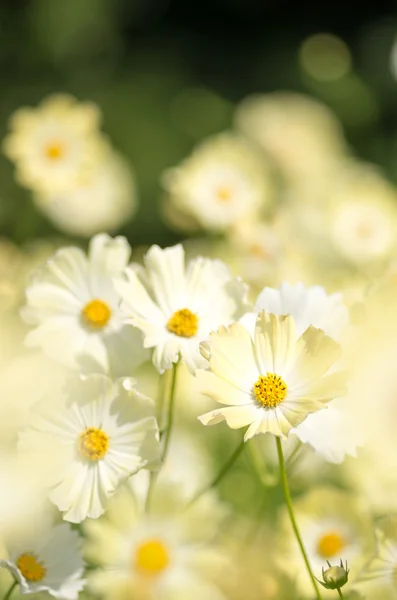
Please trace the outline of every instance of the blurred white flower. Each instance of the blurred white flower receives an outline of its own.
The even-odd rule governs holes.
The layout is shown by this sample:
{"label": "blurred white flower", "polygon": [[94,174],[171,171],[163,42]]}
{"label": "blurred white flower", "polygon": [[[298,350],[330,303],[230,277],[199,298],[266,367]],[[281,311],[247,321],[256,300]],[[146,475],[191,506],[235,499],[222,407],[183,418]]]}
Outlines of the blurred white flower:
{"label": "blurred white flower", "polygon": [[51,596],[60,600],[76,600],[86,581],[82,578],[84,570],[84,564],[80,554],[81,539],[77,531],[72,531],[68,524],[62,524],[42,529],[38,528],[22,536],[16,536],[5,545],[9,555],[8,559],[0,559],[0,566],[8,569],[19,585],[21,594],[29,594],[41,592],[46,592]]}
{"label": "blurred white flower", "polygon": [[[324,487],[310,492],[294,501],[294,510],[312,569],[315,576],[320,577],[322,569],[327,567],[326,560],[334,564],[339,563],[340,559],[346,560],[353,573],[357,575],[357,571],[373,551],[373,538],[372,525],[369,511],[365,501],[347,492],[334,489],[330,487]],[[296,579],[297,586],[301,593],[306,593],[310,582],[306,571],[302,567],[302,557],[291,528],[288,516],[284,510],[279,531],[279,544],[278,561],[279,567]],[[321,594],[325,597],[334,598],[335,592],[322,589]]]}
{"label": "blurred white flower", "polygon": [[78,524],[87,517],[96,518],[105,511],[107,501],[121,482],[142,468],[157,468],[159,456],[158,428],[154,413],[154,403],[134,389],[134,381],[119,380],[115,385],[104,375],[92,375],[83,380],[70,381],[66,389],[66,398],[45,400],[37,406],[31,417],[30,426],[20,433],[19,451],[22,458],[35,469],[39,464],[42,469],[48,468],[49,499],[64,513],[64,519]]}
{"label": "blurred white flower", "polygon": [[87,257],[82,250],[76,247],[62,248],[38,271],[26,291],[27,303],[21,314],[25,320],[36,327],[28,333],[26,340],[27,345],[41,347],[49,356],[72,368],[78,368],[86,373],[93,372],[108,372],[114,376],[129,375],[136,366],[146,360],[148,355],[143,349],[140,332],[129,324],[125,324],[119,307],[120,298],[113,283],[113,277],[120,275],[128,262],[131,250],[126,238],[120,236],[113,239],[106,234],[99,234],[91,240]]}
{"label": "blurred white flower", "polygon": [[202,344],[202,350],[210,364],[210,372],[199,370],[196,374],[201,392],[227,407],[204,414],[199,419],[205,425],[214,425],[224,420],[233,429],[249,426],[244,437],[245,441],[260,433],[271,433],[277,436],[284,437],[311,413],[324,408],[325,403],[343,394],[343,374],[330,371],[340,356],[339,345],[318,328],[310,327],[298,338],[293,316],[279,316],[263,311],[257,315],[253,339],[242,323],[235,323],[227,328],[223,327],[211,334],[209,343]]}
{"label": "blurred white flower", "polygon": [[185,259],[183,247],[179,245],[161,250],[158,246],[152,246],[145,256],[145,271],[129,268],[125,272],[125,279],[118,278],[115,282],[115,287],[123,300],[125,313],[132,324],[142,330],[145,338],[144,345],[148,348],[155,348],[153,355],[153,363],[160,372],[170,368],[181,357],[191,371],[206,366],[207,362],[199,352],[199,343],[208,337],[209,333],[221,324],[228,324],[240,314],[245,302],[246,286],[232,277],[226,265],[220,261],[198,257],[188,263],[185,270]]}
{"label": "blurred white flower", "polygon": [[329,200],[331,205],[328,217],[328,226],[333,244],[338,253],[354,265],[360,267],[369,264],[389,259],[396,247],[397,221],[397,190],[380,175],[375,171],[360,165],[353,165],[339,176],[329,190]]}
{"label": "blurred white flower", "polygon": [[358,588],[365,592],[366,596],[371,598],[376,596],[367,596],[371,591],[378,597],[387,600],[396,598],[397,594],[397,582],[396,578],[397,568],[397,516],[395,514],[382,518],[376,523],[375,535],[376,539],[376,550],[372,558],[362,569],[357,578]]}
{"label": "blurred white flower", "polygon": [[49,190],[36,193],[34,199],[38,207],[53,223],[60,230],[70,235],[88,237],[103,231],[114,232],[131,219],[137,208],[137,194],[134,176],[128,164],[119,154],[108,148],[88,171],[75,182],[71,182],[68,188],[59,191]]}
{"label": "blurred white flower", "polygon": [[269,168],[264,157],[242,137],[231,133],[223,133],[205,141],[195,149],[191,155],[178,166],[165,172],[162,181],[167,192],[166,205],[166,214],[181,229],[202,228],[211,231],[223,231],[228,229],[243,217],[261,212],[270,202],[273,192],[273,185]]}
{"label": "blurred white flower", "polygon": [[273,160],[289,183],[301,183],[310,177],[313,187],[315,181],[329,174],[346,154],[346,144],[341,126],[337,119],[327,107],[314,99],[307,96],[285,92],[275,92],[267,94],[249,96],[241,102],[236,112],[235,121],[237,127],[249,138],[257,142]]}
{"label": "blurred white flower", "polygon": [[211,543],[218,530],[223,514],[211,495],[203,498],[186,511],[175,486],[159,485],[154,491],[149,513],[142,514],[136,504],[131,491],[125,488],[112,499],[107,514],[98,520],[84,522],[86,537],[85,555],[98,569],[90,572],[88,586],[90,590],[110,600],[128,600],[133,597],[137,600],[183,600],[187,598],[194,600],[226,600],[213,581],[228,564],[222,552]]}
{"label": "blurred white flower", "polygon": [[79,103],[73,96],[63,95],[54,95],[45,99],[38,108],[23,108],[18,110],[10,120],[11,131],[2,144],[4,152],[16,165],[16,177],[20,183],[34,190],[66,190],[97,161],[103,150],[103,141],[99,134],[100,114],[99,109],[92,103]]}

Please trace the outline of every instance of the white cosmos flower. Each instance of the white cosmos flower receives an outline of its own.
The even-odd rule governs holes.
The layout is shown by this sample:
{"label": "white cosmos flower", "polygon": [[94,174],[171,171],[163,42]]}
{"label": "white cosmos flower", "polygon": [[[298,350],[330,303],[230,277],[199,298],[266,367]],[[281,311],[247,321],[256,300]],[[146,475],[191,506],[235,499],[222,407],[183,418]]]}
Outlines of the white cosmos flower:
{"label": "white cosmos flower", "polygon": [[136,269],[126,269],[124,279],[118,278],[115,282],[115,286],[124,302],[124,310],[131,323],[143,331],[145,348],[154,348],[153,363],[160,372],[170,368],[181,357],[191,371],[206,366],[207,362],[199,352],[199,343],[208,337],[209,333],[221,324],[228,324],[237,317],[243,306],[246,288],[240,281],[233,279],[228,268],[223,262],[199,257],[189,262],[186,267],[183,247],[178,245],[173,247],[162,249],[157,246],[151,246],[145,257],[145,272],[140,272]]}
{"label": "white cosmos flower", "polygon": [[[362,569],[357,579],[360,588],[366,593],[366,597],[372,598],[377,597],[388,600],[397,597],[397,519],[395,514],[390,516],[384,517],[377,522],[375,531],[376,545],[376,551],[373,557]],[[374,592],[374,596],[367,596],[370,591]],[[363,588],[361,584],[365,584]]]}
{"label": "white cosmos flower", "polygon": [[[320,286],[305,287],[301,282],[293,286],[287,283],[283,283],[280,289],[264,288],[257,298],[255,305],[255,312],[266,310],[278,315],[289,314],[294,318],[297,330],[297,335],[301,335],[310,325],[323,330],[327,335],[339,341],[346,332],[349,322],[348,310],[343,302],[341,294],[327,295],[326,291]],[[291,431],[303,442],[308,443],[328,461],[336,463],[342,462],[346,454],[356,457],[356,448],[362,441],[355,425],[343,410],[343,403],[339,400],[334,400],[328,406],[328,410],[311,414],[297,427]],[[255,313],[248,313],[241,320],[250,331],[254,330]]]}
{"label": "white cosmos flower", "polygon": [[24,108],[17,111],[10,120],[11,131],[3,143],[4,154],[16,163],[18,182],[34,190],[65,190],[92,166],[102,154],[104,143],[99,132],[100,112],[93,103],[79,103],[73,96],[63,95],[54,95],[46,98],[37,109]]}
{"label": "white cosmos flower", "polygon": [[0,558],[0,566],[8,569],[19,585],[21,594],[28,594],[46,592],[51,596],[60,600],[77,600],[79,593],[84,587],[85,582],[83,578],[84,564],[80,554],[81,539],[78,532],[72,530],[68,524],[64,523],[59,525],[42,529],[36,528],[33,535],[31,531],[25,536],[15,536],[5,545],[9,555],[6,559]]}
{"label": "white cosmos flower", "polygon": [[177,226],[185,230],[184,221],[192,226],[210,231],[225,231],[245,217],[258,214],[269,204],[274,191],[269,166],[266,159],[258,149],[242,137],[234,133],[222,133],[206,140],[194,149],[193,153],[178,166],[165,172],[163,176],[163,185],[168,192],[166,211]]}
{"label": "white cosmos flower", "polygon": [[199,419],[204,425],[213,425],[225,420],[232,429],[249,426],[244,437],[245,441],[260,433],[270,433],[281,437],[285,436],[311,413],[323,408],[325,403],[343,393],[343,374],[329,371],[338,359],[340,352],[338,344],[320,330],[311,326],[298,338],[293,316],[279,316],[263,311],[257,316],[253,340],[247,329],[240,323],[233,324],[227,328],[223,327],[211,334],[209,342],[202,345],[202,352],[209,358],[210,372],[201,370],[196,374],[201,392],[226,406],[203,415]]}
{"label": "white cosmos flower", "polygon": [[[329,487],[322,487],[311,491],[294,501],[294,508],[310,563],[314,574],[321,576],[322,567],[326,568],[326,560],[334,565],[339,563],[341,559],[346,560],[351,571],[351,580],[355,577],[358,571],[373,551],[373,537],[371,517],[369,509],[364,499],[355,496],[348,492]],[[289,576],[295,579],[299,591],[304,595],[307,591],[310,581],[306,572],[302,567],[302,557],[291,528],[288,515],[284,509],[278,533],[279,544],[278,563],[280,568],[287,572]],[[335,597],[335,591],[327,591],[322,589],[321,595],[330,599]]]}
{"label": "white cosmos flower", "polygon": [[109,147],[103,155],[87,173],[76,182],[71,184],[68,189],[59,191],[55,190],[41,191],[35,194],[34,198],[37,206],[55,225],[58,229],[71,235],[87,237],[103,231],[111,232],[116,230],[130,219],[136,210],[137,206],[137,193],[133,174],[125,160]]}
{"label": "white cosmos flower", "polygon": [[97,569],[90,571],[88,583],[89,590],[109,600],[183,600],[187,598],[194,600],[226,600],[214,581],[221,571],[230,566],[223,553],[212,541],[217,532],[224,514],[211,493],[188,509],[185,508],[185,496],[179,497],[178,486],[167,486],[164,482],[154,489],[149,512],[144,513],[140,511],[130,490],[126,486],[112,499],[107,515],[95,521],[86,521],[83,527],[86,535],[85,556]]}
{"label": "white cosmos flower", "polygon": [[114,384],[105,375],[90,375],[84,380],[70,381],[66,388],[66,397],[59,400],[47,399],[32,414],[30,426],[20,434],[19,451],[28,464],[32,463],[32,468],[48,469],[49,498],[64,514],[64,520],[78,523],[87,517],[96,518],[105,511],[107,500],[121,482],[142,468],[156,468],[159,458],[158,428],[154,413],[154,403],[134,389],[134,380],[120,380]]}
{"label": "white cosmos flower", "polygon": [[125,323],[119,307],[120,299],[113,283],[113,277],[121,274],[128,262],[131,250],[127,240],[120,236],[113,239],[106,234],[99,234],[90,241],[88,256],[79,248],[71,247],[60,249],[35,276],[26,291],[27,303],[21,314],[27,322],[36,327],[28,333],[26,340],[27,345],[41,347],[47,355],[72,368],[78,368],[84,372],[108,372],[117,377],[130,374],[133,369],[147,358],[141,342],[141,333],[130,325]]}

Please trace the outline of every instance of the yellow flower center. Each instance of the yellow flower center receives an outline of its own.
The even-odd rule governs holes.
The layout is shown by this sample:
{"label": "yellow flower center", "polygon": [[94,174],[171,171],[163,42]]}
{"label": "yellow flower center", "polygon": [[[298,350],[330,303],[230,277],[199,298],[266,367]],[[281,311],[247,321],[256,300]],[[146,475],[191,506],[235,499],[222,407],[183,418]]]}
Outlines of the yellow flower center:
{"label": "yellow flower center", "polygon": [[55,141],[53,141],[48,144],[45,148],[45,153],[46,157],[52,161],[57,161],[63,157],[64,155],[64,147],[62,143]]}
{"label": "yellow flower center", "polygon": [[175,312],[169,320],[167,324],[168,331],[182,337],[192,337],[197,333],[198,329],[199,321],[197,315],[193,313],[189,309],[185,308]]}
{"label": "yellow flower center", "polygon": [[98,299],[94,299],[87,303],[82,310],[81,314],[85,323],[90,327],[94,329],[101,329],[105,327],[111,317],[111,310],[106,303]]}
{"label": "yellow flower center", "polygon": [[78,441],[78,448],[81,456],[92,461],[97,461],[103,458],[107,453],[109,446],[109,438],[105,432],[100,429],[90,427],[80,434]]}
{"label": "yellow flower center", "polygon": [[232,189],[229,187],[225,185],[218,188],[216,194],[218,200],[222,203],[226,203],[231,199],[232,195]]}
{"label": "yellow flower center", "polygon": [[38,561],[35,555],[31,553],[25,553],[20,555],[16,562],[17,567],[22,574],[26,580],[33,582],[37,582],[42,580],[45,576],[47,571],[43,561]]}
{"label": "yellow flower center", "polygon": [[265,377],[261,375],[253,386],[253,390],[255,397],[260,404],[267,408],[273,408],[283,401],[287,394],[287,386],[283,379],[278,375],[268,372]]}
{"label": "yellow flower center", "polygon": [[322,558],[327,559],[333,558],[341,552],[345,546],[345,542],[341,535],[336,532],[330,532],[325,534],[318,540],[317,547],[317,552]]}
{"label": "yellow flower center", "polygon": [[135,563],[136,567],[143,573],[147,575],[157,575],[169,566],[169,558],[167,549],[162,541],[157,539],[151,539],[141,544],[136,550]]}

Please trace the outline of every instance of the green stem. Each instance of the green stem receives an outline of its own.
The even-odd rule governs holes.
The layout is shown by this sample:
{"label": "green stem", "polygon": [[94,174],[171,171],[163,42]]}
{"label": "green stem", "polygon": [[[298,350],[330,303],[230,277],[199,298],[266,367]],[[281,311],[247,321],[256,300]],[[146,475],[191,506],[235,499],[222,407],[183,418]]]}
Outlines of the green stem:
{"label": "green stem", "polygon": [[219,483],[228,472],[234,464],[242,452],[245,444],[243,439],[229,458],[222,467],[218,473],[210,483],[206,486],[197,492],[189,502],[186,508],[190,507],[193,504],[199,499],[206,493],[217,486]]}
{"label": "green stem", "polygon": [[[160,431],[160,439],[164,438],[164,445],[161,460],[161,464],[163,465],[167,454],[173,422],[174,410],[174,404],[178,363],[173,363],[172,378],[170,396],[168,406],[168,421],[166,427]],[[158,472],[151,472],[145,504],[145,511],[149,512],[152,493],[158,476]],[[164,400],[162,398],[160,412],[162,412],[162,405],[164,404]],[[164,378],[161,386],[164,391]],[[164,393],[162,397],[164,399]]]}
{"label": "green stem", "polygon": [[172,376],[170,396],[168,408],[168,415],[167,426],[164,435],[164,443],[162,455],[162,464],[164,464],[167,454],[171,436],[171,432],[173,427],[174,417],[174,412],[175,394],[177,378],[178,367],[178,363],[174,363],[172,369]]}
{"label": "green stem", "polygon": [[18,582],[15,580],[11,585],[9,589],[5,595],[3,599],[4,600],[9,600],[16,586],[17,586]]}
{"label": "green stem", "polygon": [[337,588],[337,591],[340,598],[344,599],[344,596],[340,588]]}
{"label": "green stem", "polygon": [[280,476],[286,503],[292,527],[299,546],[309,575],[318,600],[322,600],[322,598],[317,584],[311,569],[309,561],[296,521],[293,509],[292,500],[289,488],[282,446],[280,438],[277,435],[276,440],[277,450],[280,468]]}

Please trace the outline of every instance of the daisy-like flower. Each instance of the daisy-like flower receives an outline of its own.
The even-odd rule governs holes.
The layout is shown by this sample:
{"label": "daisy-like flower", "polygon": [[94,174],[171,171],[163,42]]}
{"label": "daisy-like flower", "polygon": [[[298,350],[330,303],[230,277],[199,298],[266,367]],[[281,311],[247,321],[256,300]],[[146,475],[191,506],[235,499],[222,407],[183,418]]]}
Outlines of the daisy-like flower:
{"label": "daisy-like flower", "polygon": [[[287,283],[283,283],[280,289],[266,288],[259,294],[254,307],[257,314],[262,310],[266,310],[277,315],[291,314],[294,319],[298,336],[302,334],[308,327],[313,326],[323,330],[327,335],[338,341],[342,338],[349,324],[348,310],[343,302],[341,294],[328,295],[321,286],[305,287],[301,282],[293,286]],[[291,432],[298,436],[301,441],[309,444],[329,462],[341,463],[347,453],[356,457],[356,447],[361,441],[361,437],[341,405],[339,400],[334,400],[328,406],[327,411],[321,411],[310,415],[295,429]],[[250,330],[254,331],[255,313],[247,313],[241,320]]]}
{"label": "daisy-like flower", "polygon": [[99,569],[90,572],[87,588],[108,600],[182,600],[186,598],[194,600],[226,600],[214,580],[228,564],[225,556],[212,542],[224,514],[211,495],[184,511],[184,500],[179,497],[176,487],[163,484],[154,489],[150,513],[141,513],[130,490],[125,487],[112,500],[106,515],[98,520],[84,522],[84,529],[86,536],[85,557]]}
{"label": "daisy-like flower", "polygon": [[134,380],[120,380],[114,384],[104,375],[92,375],[83,380],[71,381],[66,388],[66,398],[60,398],[59,402],[45,399],[32,415],[30,426],[20,434],[19,450],[28,464],[33,463],[33,468],[47,470],[47,482],[50,489],[49,498],[64,514],[64,520],[78,523],[87,517],[96,518],[104,512],[107,500],[121,482],[143,468],[157,468],[159,457],[158,428],[154,413],[154,403],[134,389]]}
{"label": "daisy-like flower", "polygon": [[263,311],[257,315],[253,339],[242,323],[235,323],[227,328],[223,327],[211,334],[209,342],[202,345],[202,351],[210,362],[210,371],[199,370],[196,374],[200,391],[224,406],[203,415],[198,419],[205,425],[214,425],[225,420],[229,427],[235,429],[249,426],[244,437],[245,442],[260,433],[270,433],[282,437],[287,436],[291,429],[299,425],[309,414],[323,408],[325,403],[343,394],[343,375],[338,372],[329,372],[341,354],[338,344],[319,329],[310,327],[298,337],[293,316],[279,316]]}
{"label": "daisy-like flower", "polygon": [[396,247],[397,215],[396,205],[397,191],[379,174],[367,166],[353,164],[350,168],[343,172],[341,176],[330,189],[330,197],[331,205],[328,220],[328,226],[334,247],[341,256],[355,266],[377,264],[390,258]]}
{"label": "daisy-like flower", "polygon": [[117,229],[131,218],[137,209],[137,196],[135,182],[133,175],[125,160],[109,148],[91,169],[65,190],[56,191],[50,190],[36,193],[34,197],[37,206],[55,225],[58,229],[69,234],[87,237],[103,231],[111,232]]}
{"label": "daisy-like flower", "polygon": [[[259,212],[270,203],[273,190],[269,167],[261,153],[240,136],[230,133],[223,133],[207,140],[194,150],[192,154],[179,166],[169,170],[163,175],[163,184],[168,194],[166,201],[172,210],[165,208],[174,222],[185,230],[184,221],[191,222],[189,227],[203,228],[210,231],[225,231],[242,218]],[[175,218],[171,217],[175,212]]]}
{"label": "daisy-like flower", "polygon": [[[373,538],[370,514],[365,503],[349,493],[326,487],[310,492],[294,502],[294,508],[313,573],[317,576],[321,577],[322,567],[327,568],[327,560],[332,564],[338,564],[341,559],[347,562],[352,575],[360,569],[373,551]],[[279,534],[278,562],[280,567],[295,579],[299,589],[304,595],[310,584],[307,573],[302,569],[302,558],[294,536],[291,529],[288,517],[285,511],[281,520],[281,530]],[[334,598],[335,592],[322,589],[320,593],[326,597]]]}
{"label": "daisy-like flower", "polygon": [[98,131],[100,119],[99,109],[91,103],[80,103],[69,95],[54,95],[44,100],[37,109],[24,108],[17,111],[10,120],[11,131],[2,144],[5,155],[16,163],[18,182],[34,190],[48,189],[55,190],[68,189],[73,181],[77,180],[101,155],[103,142]]}
{"label": "daisy-like flower", "polygon": [[227,324],[236,319],[244,306],[246,287],[239,280],[233,279],[227,266],[220,261],[199,257],[189,262],[185,268],[184,250],[181,245],[163,249],[153,245],[145,256],[145,272],[130,268],[126,269],[124,279],[118,278],[114,284],[124,303],[124,310],[130,322],[144,333],[144,347],[154,348],[153,362],[160,373],[169,368],[181,357],[191,371],[206,366],[207,362],[199,352],[199,343],[208,337],[209,333],[221,324]]}
{"label": "daisy-like flower", "polygon": [[27,534],[14,536],[12,540],[5,545],[9,556],[6,558],[0,557],[0,567],[7,568],[19,585],[21,594],[26,594],[46,592],[51,596],[60,600],[76,600],[85,583],[83,578],[84,564],[80,554],[81,539],[76,531],[72,531],[69,525],[65,523],[59,525],[31,531]]}
{"label": "daisy-like flower", "polygon": [[130,374],[133,369],[147,358],[147,353],[143,350],[140,332],[125,322],[119,307],[120,298],[113,284],[113,277],[120,275],[128,262],[131,250],[127,240],[121,236],[113,239],[105,234],[99,234],[90,241],[88,256],[80,249],[75,247],[61,248],[35,275],[31,284],[26,290],[27,304],[22,313],[23,318],[30,324],[36,326],[26,337],[27,346],[40,346],[47,355],[72,368],[78,368],[86,373],[93,372],[107,372],[117,377]]}
{"label": "daisy-like flower", "polygon": [[274,92],[275,93],[250,95],[241,102],[236,112],[235,122],[237,127],[244,135],[258,143],[273,160],[287,180],[295,184],[311,180],[311,184],[324,177],[332,171],[346,153],[346,144],[341,126],[334,114],[324,105],[310,97],[294,93]]}
{"label": "daisy-like flower", "polygon": [[376,592],[376,597],[387,600],[397,598],[397,517],[394,515],[380,519],[377,524],[375,531],[376,545],[376,550],[374,555],[362,569],[357,579],[358,587],[367,593],[372,590]]}

